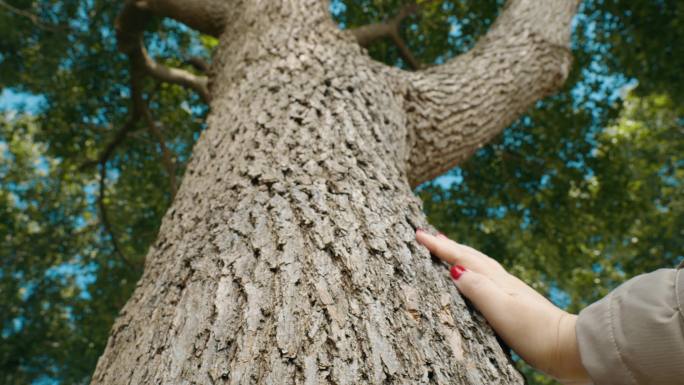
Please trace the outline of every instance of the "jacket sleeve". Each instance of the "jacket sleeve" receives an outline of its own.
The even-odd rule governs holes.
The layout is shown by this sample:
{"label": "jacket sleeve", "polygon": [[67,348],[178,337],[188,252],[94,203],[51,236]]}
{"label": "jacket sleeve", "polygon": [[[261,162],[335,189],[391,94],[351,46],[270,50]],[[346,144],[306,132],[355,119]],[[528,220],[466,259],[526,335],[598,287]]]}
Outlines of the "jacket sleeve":
{"label": "jacket sleeve", "polygon": [[576,330],[582,363],[596,385],[684,384],[684,269],[661,269],[654,272],[637,276],[620,286],[604,298],[584,309],[579,315]]}

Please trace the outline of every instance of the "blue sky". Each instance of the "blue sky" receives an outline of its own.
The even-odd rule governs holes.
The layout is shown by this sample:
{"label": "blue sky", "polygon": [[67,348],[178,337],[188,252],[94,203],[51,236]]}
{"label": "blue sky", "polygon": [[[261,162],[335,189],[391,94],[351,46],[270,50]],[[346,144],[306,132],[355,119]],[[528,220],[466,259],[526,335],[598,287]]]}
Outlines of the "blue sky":
{"label": "blue sky", "polygon": [[42,96],[38,96],[27,93],[18,92],[10,88],[4,88],[0,94],[0,112],[13,111],[24,111],[35,114],[38,113],[45,100]]}

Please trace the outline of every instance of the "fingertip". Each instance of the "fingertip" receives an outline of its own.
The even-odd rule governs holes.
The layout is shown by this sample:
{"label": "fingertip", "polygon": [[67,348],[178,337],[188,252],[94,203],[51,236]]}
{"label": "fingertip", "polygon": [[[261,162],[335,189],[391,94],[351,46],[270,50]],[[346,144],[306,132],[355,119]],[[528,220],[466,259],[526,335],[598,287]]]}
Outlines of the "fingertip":
{"label": "fingertip", "polygon": [[467,269],[464,267],[460,265],[453,265],[450,270],[451,278],[455,281],[459,280],[462,275]]}
{"label": "fingertip", "polygon": [[417,228],[419,229],[416,229],[416,238],[421,244],[425,244],[426,240],[427,241],[431,239],[429,238],[433,236],[430,234],[425,230],[421,228]]}

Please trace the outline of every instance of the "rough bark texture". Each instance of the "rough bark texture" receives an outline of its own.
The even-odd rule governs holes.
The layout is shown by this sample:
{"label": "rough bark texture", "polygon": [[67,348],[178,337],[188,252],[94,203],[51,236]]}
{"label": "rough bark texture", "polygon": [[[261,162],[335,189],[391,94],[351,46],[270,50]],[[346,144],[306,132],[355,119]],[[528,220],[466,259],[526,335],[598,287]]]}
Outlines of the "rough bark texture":
{"label": "rough bark texture", "polygon": [[[420,203],[412,192],[409,178],[415,183],[421,159],[415,153],[439,148],[419,133],[420,129],[440,130],[438,135],[456,135],[454,151],[471,151],[460,143],[475,134],[478,143],[499,128],[482,125],[485,135],[458,119],[451,128],[441,118],[447,111],[435,111],[439,122],[426,126],[418,116],[428,122],[436,121],[423,108],[451,107],[449,92],[465,93],[457,86],[470,67],[447,66],[414,76],[371,61],[350,34],[336,30],[321,0],[268,1],[235,2],[226,13],[227,26],[213,62],[211,113],[207,129],[199,139],[175,201],[163,221],[158,238],[147,256],[144,275],[114,326],[93,378],[93,384],[418,384],[518,384],[523,383],[482,318],[468,308],[447,277],[447,271],[414,241],[414,228],[426,226]],[[429,92],[430,84],[438,86],[443,79],[442,100]],[[475,109],[489,102],[479,95],[471,101]],[[499,57],[520,54],[506,45]],[[501,64],[502,77],[510,76],[511,67]],[[451,161],[444,150],[434,155]],[[552,86],[539,87],[538,97]],[[510,117],[492,117],[498,124]],[[491,105],[480,112],[497,111]],[[521,104],[509,108],[519,112]]]}
{"label": "rough bark texture", "polygon": [[569,48],[570,24],[579,0],[518,0],[508,2],[490,30],[471,51],[447,63],[413,75],[407,106],[409,131],[416,136],[409,162],[409,178],[413,186],[432,179],[453,167],[501,132],[537,100],[558,90],[569,74],[572,58]]}

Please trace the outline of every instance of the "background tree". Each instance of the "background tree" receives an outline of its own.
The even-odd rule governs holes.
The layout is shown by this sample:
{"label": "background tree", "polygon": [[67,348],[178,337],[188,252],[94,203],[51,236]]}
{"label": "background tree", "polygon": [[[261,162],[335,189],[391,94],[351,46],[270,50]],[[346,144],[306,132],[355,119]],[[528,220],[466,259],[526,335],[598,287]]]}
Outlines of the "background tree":
{"label": "background tree", "polygon": [[[141,271],[141,260],[156,235],[159,222],[184,171],[193,144],[202,128],[206,109],[197,94],[179,86],[144,80],[148,109],[157,124],[151,126],[143,118],[119,136],[129,117],[128,59],[117,51],[113,24],[121,5],[104,2],[3,1],[0,5],[0,81],[6,106],[17,91],[37,95],[38,107],[23,110],[15,106],[4,116],[0,138],[0,206],[4,214],[0,218],[0,323],[0,376],[2,383],[82,382],[91,374],[114,317],[128,297]],[[575,22],[573,49],[576,61],[564,92],[542,103],[449,176],[420,189],[433,224],[463,242],[482,248],[556,299],[574,310],[635,273],[671,263],[682,255],[681,174],[681,65],[682,6],[676,2],[622,1],[585,1]],[[404,52],[394,34],[367,47],[374,58],[402,67],[412,65],[429,66],[466,51],[488,27],[502,4],[495,1],[421,3],[420,12],[409,14],[398,24]],[[196,72],[208,58],[217,41],[166,19],[149,23],[144,45],[166,64]],[[340,26],[350,28],[395,18],[403,4],[393,1],[332,2],[331,9]],[[83,165],[99,157],[115,138],[119,138],[104,168]],[[623,112],[618,92],[623,84],[633,84],[639,82]]]}

